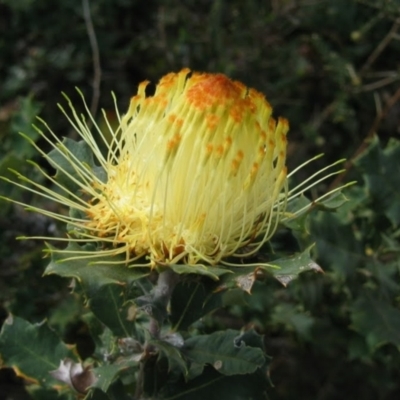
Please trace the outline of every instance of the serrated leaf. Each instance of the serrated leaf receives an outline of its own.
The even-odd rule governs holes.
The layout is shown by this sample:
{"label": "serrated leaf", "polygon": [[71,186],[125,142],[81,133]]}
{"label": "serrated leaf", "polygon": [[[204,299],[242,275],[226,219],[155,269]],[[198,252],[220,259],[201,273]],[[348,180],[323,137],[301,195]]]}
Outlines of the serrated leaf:
{"label": "serrated leaf", "polygon": [[266,356],[261,349],[248,346],[243,342],[239,343],[235,342],[239,335],[237,331],[231,330],[227,330],[223,332],[216,332],[209,335],[201,335],[194,337],[188,339],[185,343],[184,349],[182,351],[188,359],[198,364],[206,365],[207,364],[211,365],[220,373],[224,375],[228,375],[249,374],[254,372],[265,364],[266,360]]}
{"label": "serrated leaf", "polygon": [[113,334],[109,328],[104,326],[94,314],[90,312],[90,313],[83,315],[82,318],[88,328],[91,337],[96,347],[94,352],[92,356],[94,358],[105,360],[111,355],[119,351],[119,350],[116,344],[117,339]]}
{"label": "serrated leaf", "polygon": [[374,137],[369,147],[355,163],[361,170],[368,190],[375,203],[380,207],[376,210],[386,215],[393,225],[398,226],[400,223],[400,141],[394,139],[390,140],[386,148],[382,149],[378,138]]}
{"label": "serrated leaf", "polygon": [[175,288],[172,294],[170,306],[170,320],[173,326],[173,331],[182,330],[187,330],[190,325],[222,304],[220,293],[214,293],[215,289],[215,285],[209,285],[206,283],[193,281],[191,282],[180,282]]}
{"label": "serrated leaf", "polygon": [[234,341],[237,346],[241,346],[243,342],[246,346],[250,346],[254,348],[258,348],[264,351],[264,347],[263,336],[259,335],[257,332],[252,329],[249,330],[241,334],[234,339]]}
{"label": "serrated leaf", "polygon": [[51,377],[49,372],[58,368],[61,360],[67,358],[76,359],[73,353],[45,323],[36,324],[32,324],[20,318],[10,315],[4,323],[0,335],[0,353],[5,365],[14,369],[18,375],[22,376],[32,382],[36,382],[42,385],[51,387],[58,382]]}
{"label": "serrated leaf", "polygon": [[93,372],[97,380],[92,386],[93,388],[97,388],[106,393],[110,387],[120,376],[128,371],[133,374],[139,363],[138,359],[127,357],[121,357],[112,364],[106,365],[101,366],[93,369]]}
{"label": "serrated leaf", "polygon": [[55,179],[62,185],[72,191],[76,191],[81,188],[70,178],[74,178],[78,181],[82,180],[75,166],[77,162],[72,159],[71,154],[83,164],[98,178],[102,181],[106,181],[106,173],[102,167],[96,165],[94,159],[93,152],[89,145],[84,141],[77,142],[68,138],[64,138],[62,144],[60,144],[47,155],[50,162],[57,172],[56,171]]}
{"label": "serrated leaf", "polygon": [[[115,265],[103,263],[101,256],[92,258],[90,260],[82,259],[63,261],[65,254],[53,253],[51,255],[52,259],[45,271],[45,275],[56,274],[65,277],[77,279],[82,285],[88,296],[90,297],[102,286],[113,283],[119,285],[128,285],[135,281],[144,277],[150,273],[149,269],[130,268],[122,264]],[[77,252],[77,258],[79,251],[90,248],[89,246],[81,247],[74,243],[69,243],[67,250],[72,253],[68,255],[73,257],[73,252]],[[93,247],[93,252],[97,251]]]}
{"label": "serrated leaf", "polygon": [[[303,272],[312,270],[318,272],[322,272],[322,268],[314,261],[311,259],[310,252],[313,246],[313,245],[305,249],[302,253],[298,253],[289,257],[275,260],[267,263],[273,267],[269,270],[275,278],[285,286],[298,276],[299,274]],[[267,267],[262,267],[265,269]]]}
{"label": "serrated leaf", "polygon": [[311,219],[311,231],[316,242],[318,257],[322,265],[326,265],[345,276],[355,273],[358,266],[363,260],[361,255],[364,255],[363,245],[354,233],[354,227],[349,223],[342,223],[340,218],[337,214],[329,213],[319,213],[315,218]]}
{"label": "serrated leaf", "polygon": [[17,134],[18,133],[23,132],[28,138],[34,142],[38,139],[39,133],[34,129],[32,125],[36,117],[42,108],[41,104],[33,99],[32,96],[27,96],[19,99],[18,111],[13,115],[10,126],[10,129],[12,133],[8,138],[10,141],[9,146],[12,151],[21,158],[31,158],[36,152],[33,146],[26,140],[22,136]]}
{"label": "serrated leaf", "polygon": [[132,303],[126,303],[124,298],[123,291],[120,285],[112,284],[108,284],[100,287],[97,291],[93,293],[89,300],[89,306],[94,315],[118,337],[129,337],[135,334],[135,322],[130,320],[129,313],[130,308],[133,307]]}
{"label": "serrated leaf", "polygon": [[186,361],[183,358],[181,353],[178,348],[165,341],[161,340],[151,340],[148,344],[153,345],[160,351],[160,354],[166,357],[169,366],[169,370],[178,369],[183,375],[187,375],[188,370]]}
{"label": "serrated leaf", "polygon": [[361,295],[354,304],[351,311],[352,327],[359,333],[364,336],[370,349],[373,350],[387,343],[391,343],[400,349],[400,310],[387,303],[376,298],[373,293]]}
{"label": "serrated leaf", "polygon": [[334,211],[341,207],[350,200],[340,191],[337,191],[321,201],[315,202],[314,203],[315,207],[318,209],[326,211]]}
{"label": "serrated leaf", "polygon": [[199,264],[193,265],[175,264],[177,265],[170,265],[169,268],[170,268],[179,275],[184,274],[195,274],[209,277],[216,281],[223,275],[231,273],[230,270],[222,267],[214,266],[207,266]]}
{"label": "serrated leaf", "polygon": [[306,222],[308,217],[308,213],[304,213],[299,216],[295,216],[295,213],[299,210],[309,207],[311,203],[309,199],[302,195],[295,199],[290,202],[289,203],[286,210],[285,215],[287,215],[283,222],[283,225],[293,230],[302,232],[306,230]]}
{"label": "serrated leaf", "polygon": [[313,246],[313,245],[301,252],[288,257],[282,258],[264,263],[261,262],[250,267],[245,267],[235,268],[233,275],[228,275],[223,278],[225,284],[228,288],[237,287],[250,294],[251,290],[256,280],[263,279],[266,272],[272,274],[282,285],[286,286],[300,274],[300,273],[312,270],[318,272],[322,272],[321,267],[311,259],[310,252]]}

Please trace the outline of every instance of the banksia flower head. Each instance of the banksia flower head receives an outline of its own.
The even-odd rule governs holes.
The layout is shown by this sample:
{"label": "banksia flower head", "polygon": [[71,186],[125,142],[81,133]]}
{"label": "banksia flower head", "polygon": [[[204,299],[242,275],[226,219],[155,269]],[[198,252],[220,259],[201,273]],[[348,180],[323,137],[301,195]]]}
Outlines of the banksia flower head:
{"label": "banksia flower head", "polygon": [[48,134],[39,132],[55,148],[47,155],[34,145],[65,178],[79,190],[74,190],[42,171],[58,188],[57,192],[36,183],[23,176],[18,176],[30,185],[18,185],[71,208],[69,216],[31,207],[35,211],[51,216],[68,224],[69,241],[99,243],[99,250],[95,252],[83,251],[70,256],[67,250],[53,250],[65,253],[65,259],[110,256],[110,262],[114,262],[112,257],[123,253],[123,262],[129,263],[141,259],[137,265],[166,265],[180,262],[192,265],[199,263],[213,264],[222,263],[227,256],[245,256],[253,254],[271,237],[283,215],[288,197],[286,159],[288,121],[282,118],[271,118],[272,109],[262,94],[220,74],[193,73],[186,69],[164,76],[157,85],[154,96],[147,96],[145,90],[148,82],[140,83],[137,95],[132,98],[127,113],[121,117],[118,112],[119,128],[115,131],[108,123],[108,136],[98,128],[89,112],[96,133],[91,132],[84,118],[79,116],[70,101],[70,114],[62,110],[83,140],[82,146],[94,156],[94,163],[81,159],[69,140],[62,142],[50,129]]}

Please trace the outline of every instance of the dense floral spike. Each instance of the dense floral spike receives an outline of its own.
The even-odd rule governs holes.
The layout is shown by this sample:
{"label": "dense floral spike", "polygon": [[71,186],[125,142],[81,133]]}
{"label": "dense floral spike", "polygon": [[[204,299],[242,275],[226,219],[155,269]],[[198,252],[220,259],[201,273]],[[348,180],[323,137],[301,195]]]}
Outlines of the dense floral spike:
{"label": "dense floral spike", "polygon": [[[48,128],[50,134],[40,133],[70,167],[64,170],[61,165],[55,165],[80,189],[79,193],[72,192],[42,171],[61,191],[56,192],[20,176],[30,186],[18,185],[78,211],[67,216],[32,207],[30,208],[69,224],[69,241],[102,243],[100,253],[81,252],[80,258],[98,257],[101,253],[108,256],[123,254],[126,264],[145,256],[147,265],[166,265],[181,262],[192,265],[200,262],[212,265],[223,263],[225,257],[251,255],[270,238],[283,215],[288,195],[287,186],[286,154],[288,123],[283,117],[276,120],[271,117],[272,109],[262,94],[220,74],[192,73],[185,69],[178,73],[170,73],[161,79],[153,96],[146,96],[147,81],[140,84],[137,95],[132,98],[128,112],[121,118],[117,110],[120,126],[115,132],[107,122],[112,139],[107,139],[87,112],[96,128],[98,137],[93,135],[83,117],[79,117],[70,101],[71,115],[62,110],[93,154],[97,164],[103,168],[107,176],[104,181]],[[53,165],[54,160],[32,143]],[[108,147],[105,155],[100,151],[100,142]],[[289,193],[292,199],[304,190]],[[67,251],[59,251],[65,253],[66,260],[70,258]]]}

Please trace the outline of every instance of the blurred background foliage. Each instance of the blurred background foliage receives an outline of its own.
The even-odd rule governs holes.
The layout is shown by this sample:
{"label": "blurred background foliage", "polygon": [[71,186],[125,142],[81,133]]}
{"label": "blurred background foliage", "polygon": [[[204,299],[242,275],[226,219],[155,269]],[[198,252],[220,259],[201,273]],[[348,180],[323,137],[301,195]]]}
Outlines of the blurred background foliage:
{"label": "blurred background foliage", "polygon": [[[72,0],[0,0],[0,175],[9,176],[8,167],[34,175],[25,159],[43,163],[31,146],[17,134],[22,131],[46,151],[48,147],[31,126],[38,113],[60,137],[74,134],[57,107],[65,91],[78,106],[80,101],[74,87],[81,89],[99,118],[102,107],[112,119],[113,111],[111,91],[115,92],[121,111],[126,107],[139,82],[147,78],[154,83],[165,73],[187,67],[200,71],[222,72],[264,93],[274,108],[275,115],[287,116],[291,125],[288,163],[290,170],[313,155],[324,152],[325,157],[311,164],[294,178],[300,180],[319,168],[341,157],[347,157],[346,173],[330,187],[357,178],[358,184],[345,192],[349,200],[337,213],[313,213],[304,223],[309,234],[283,232],[277,239],[296,251],[298,243],[315,243],[314,257],[324,270],[325,274],[305,273],[285,288],[272,279],[255,285],[252,296],[241,294],[240,302],[228,300],[223,313],[214,315],[207,323],[225,328],[237,325],[255,326],[264,335],[268,354],[273,356],[270,375],[275,387],[270,392],[271,399],[333,400],[347,397],[385,400],[398,399],[400,395],[400,290],[399,286],[400,149],[397,139],[400,132],[400,3],[396,0],[163,0],[99,0],[91,2]],[[68,295],[67,281],[55,277],[41,277],[46,260],[41,259],[41,243],[14,240],[17,235],[47,235],[60,229],[53,222],[2,202],[0,210],[0,296],[2,321],[9,312],[35,322],[46,318],[67,342],[77,343],[81,355],[89,355],[92,347],[77,296]],[[12,393],[18,399],[28,398],[9,369],[0,371],[0,400]],[[55,206],[1,182],[1,194],[50,208]]]}

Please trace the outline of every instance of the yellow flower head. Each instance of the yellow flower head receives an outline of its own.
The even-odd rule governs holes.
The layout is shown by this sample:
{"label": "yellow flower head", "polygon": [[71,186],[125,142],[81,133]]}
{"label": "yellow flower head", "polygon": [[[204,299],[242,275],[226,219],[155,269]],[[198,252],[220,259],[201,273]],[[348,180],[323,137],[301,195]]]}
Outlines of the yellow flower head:
{"label": "yellow flower head", "polygon": [[108,180],[104,183],[96,183],[85,212],[88,218],[86,227],[92,234],[110,236],[119,249],[135,256],[150,255],[152,262],[175,263],[180,259],[191,265],[203,260],[213,265],[225,257],[234,254],[245,245],[252,243],[253,251],[270,237],[275,227],[278,208],[277,201],[286,179],[285,165],[287,121],[281,118],[277,123],[271,116],[272,110],[263,95],[221,74],[192,74],[186,69],[177,74],[171,73],[161,79],[153,96],[145,97],[146,82],[140,84],[138,94],[132,98],[128,112],[121,120],[121,132],[110,147],[106,161],[97,156],[107,172]]}
{"label": "yellow flower head", "polygon": [[[70,207],[73,211],[69,216],[31,207],[35,211],[51,216],[68,224],[69,241],[100,243],[101,247],[95,254],[83,251],[79,257],[85,258],[123,254],[126,263],[145,257],[147,265],[166,265],[180,262],[192,265],[200,262],[212,265],[223,262],[227,256],[245,256],[253,254],[270,238],[283,214],[288,196],[287,189],[287,170],[285,165],[288,123],[283,117],[276,120],[271,117],[272,109],[262,94],[220,74],[192,73],[185,69],[178,73],[171,73],[163,77],[156,87],[154,96],[146,96],[145,90],[148,82],[140,83],[137,95],[132,98],[128,112],[121,118],[118,113],[119,127],[115,132],[106,120],[109,132],[108,137],[95,125],[97,133],[92,133],[83,117],[79,117],[70,102],[72,117],[62,110],[94,156],[95,163],[90,167],[49,129],[50,135],[39,132],[54,148],[53,152],[64,161],[55,167],[80,189],[76,193],[42,171],[60,190],[55,191],[19,176],[33,186],[18,185]],[[32,144],[54,165],[54,159]],[[101,179],[97,171],[100,166],[106,177]],[[100,149],[100,143],[107,148],[105,152]]]}

